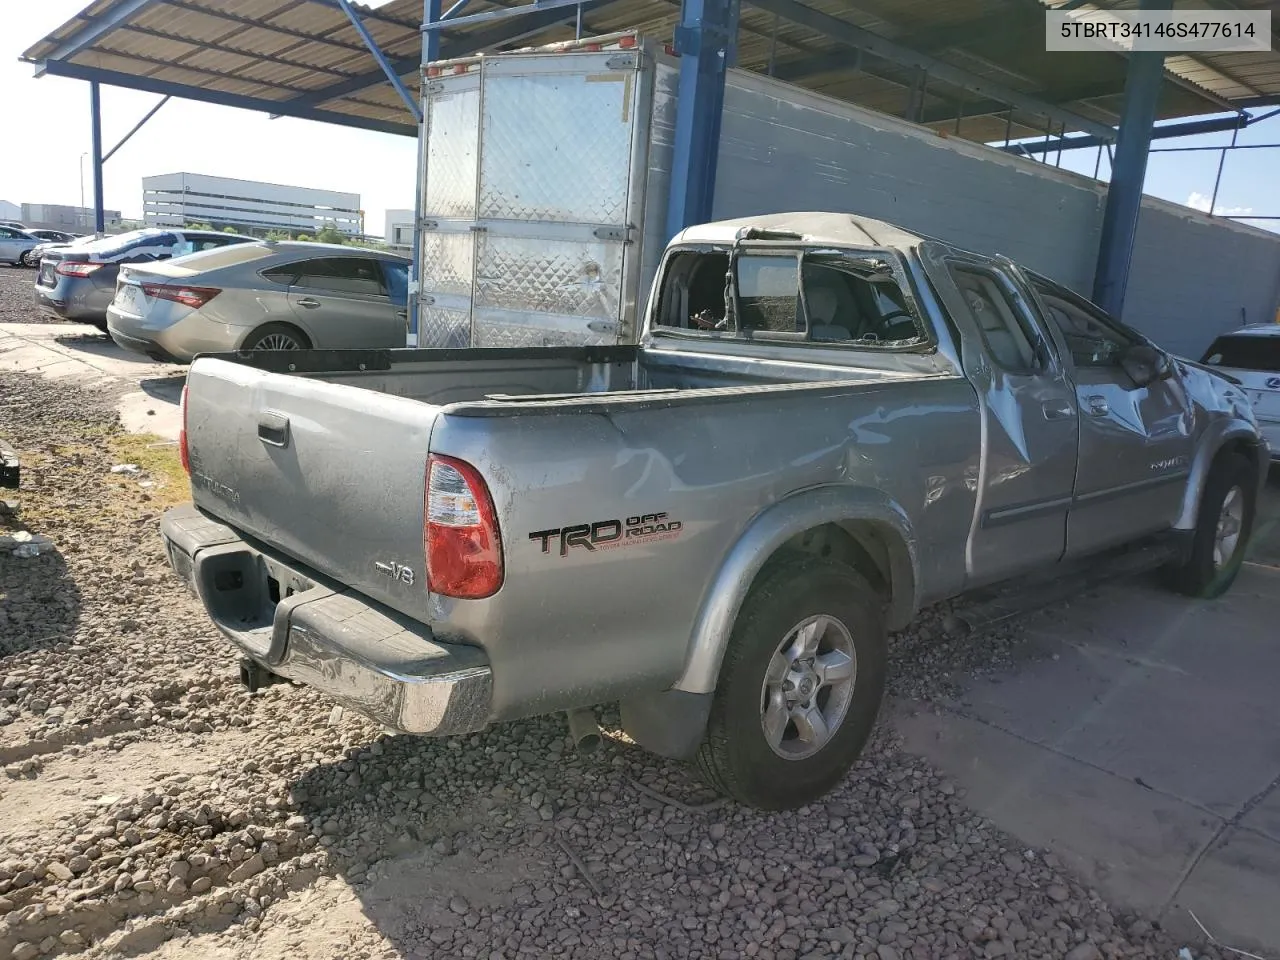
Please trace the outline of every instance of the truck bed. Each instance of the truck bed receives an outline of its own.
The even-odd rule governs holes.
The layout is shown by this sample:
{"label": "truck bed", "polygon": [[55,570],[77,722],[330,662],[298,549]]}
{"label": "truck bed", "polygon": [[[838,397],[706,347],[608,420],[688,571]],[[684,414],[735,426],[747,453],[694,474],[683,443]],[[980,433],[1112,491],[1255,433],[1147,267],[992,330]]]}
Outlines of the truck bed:
{"label": "truck bed", "polygon": [[[785,493],[849,470],[847,443],[880,444],[899,436],[904,451],[917,447],[910,422],[929,419],[928,404],[885,419],[896,383],[934,381],[923,393],[938,400],[927,433],[938,436],[936,473],[957,473],[956,485],[977,440],[972,388],[962,378],[938,372],[923,355],[915,371],[902,361],[880,369],[831,365],[821,350],[806,360],[712,357],[702,344],[698,353],[628,347],[300,352],[198,358],[191,368],[185,417],[194,502],[208,514],[310,568],[425,624],[446,622],[465,639],[474,632],[458,608],[483,608],[487,601],[450,601],[427,592],[422,573],[425,470],[429,453],[461,458],[479,469],[491,486],[512,578],[509,589],[537,591],[539,579],[519,569],[531,532],[581,521],[685,510],[683,544],[707,536],[707,523],[694,521],[699,508],[716,514],[718,498],[735,497],[734,514],[743,520]],[[383,574],[388,565],[410,565],[418,571],[413,589]],[[606,565],[580,571],[585,590],[599,575]],[[728,538],[734,531],[724,526],[713,535]],[[633,601],[616,601],[620,616]]]}

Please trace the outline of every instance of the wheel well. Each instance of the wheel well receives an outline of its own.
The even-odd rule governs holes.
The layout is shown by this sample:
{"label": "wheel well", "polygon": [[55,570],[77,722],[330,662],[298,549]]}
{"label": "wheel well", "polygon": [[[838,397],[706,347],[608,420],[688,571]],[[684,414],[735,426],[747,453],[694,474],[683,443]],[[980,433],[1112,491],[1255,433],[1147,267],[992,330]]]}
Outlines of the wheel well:
{"label": "wheel well", "polygon": [[283,328],[291,332],[300,338],[302,343],[309,347],[313,346],[312,340],[302,328],[293,323],[285,321],[273,320],[252,329],[242,342],[245,346],[252,342],[260,335],[262,331],[272,327]]}
{"label": "wheel well", "polygon": [[864,577],[886,604],[891,604],[893,600],[892,576],[888,546],[874,522],[850,521],[843,523],[827,523],[812,527],[791,537],[779,547],[774,556],[784,553],[806,553],[832,559],[856,570]]}
{"label": "wheel well", "polygon": [[1256,467],[1259,463],[1261,452],[1259,445],[1251,442],[1244,438],[1235,438],[1224,443],[1214,456],[1213,465],[1216,466],[1229,456],[1237,455],[1242,457]]}

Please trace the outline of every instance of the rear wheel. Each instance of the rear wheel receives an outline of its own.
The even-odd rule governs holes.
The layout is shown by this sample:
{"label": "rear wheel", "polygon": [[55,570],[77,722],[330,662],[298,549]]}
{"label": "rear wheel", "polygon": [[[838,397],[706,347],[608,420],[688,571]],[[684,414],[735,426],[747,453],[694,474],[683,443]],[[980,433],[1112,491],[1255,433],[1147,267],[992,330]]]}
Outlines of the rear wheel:
{"label": "rear wheel", "polygon": [[887,652],[881,600],[857,571],[831,560],[796,555],[771,564],[761,574],[739,613],[722,665],[705,738],[697,756],[698,766],[710,785],[744,803],[764,809],[791,809],[815,800],[842,780],[869,737],[883,696]]}
{"label": "rear wheel", "polygon": [[1213,598],[1221,595],[1230,587],[1242,566],[1255,515],[1257,486],[1255,466],[1242,456],[1230,454],[1219,459],[1210,472],[1202,496],[1191,548],[1184,562],[1168,571],[1171,585],[1181,592],[1196,597]]}
{"label": "rear wheel", "polygon": [[283,323],[269,323],[254,331],[246,340],[243,349],[252,350],[294,350],[309,349],[311,345],[310,341],[300,330]]}

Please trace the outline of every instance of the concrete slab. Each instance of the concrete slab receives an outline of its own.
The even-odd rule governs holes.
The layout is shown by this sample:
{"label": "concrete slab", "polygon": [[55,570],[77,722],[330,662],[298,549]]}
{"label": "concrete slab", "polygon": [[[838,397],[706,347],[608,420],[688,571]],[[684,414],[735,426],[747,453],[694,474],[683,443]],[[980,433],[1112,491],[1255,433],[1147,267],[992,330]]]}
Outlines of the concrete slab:
{"label": "concrete slab", "polygon": [[1193,936],[1199,933],[1191,914],[1218,940],[1235,948],[1270,953],[1280,946],[1280,867],[1280,842],[1248,829],[1234,828],[1225,832],[1203,856],[1162,918],[1162,924],[1176,935]]}
{"label": "concrete slab", "polygon": [[1229,597],[1206,605],[1179,597],[1150,582],[1132,582],[1123,589],[1108,589],[1027,625],[1038,646],[1058,656],[1027,665],[1013,678],[969,687],[960,705],[970,715],[1083,762],[1144,783],[1223,817],[1231,817],[1268,785],[1280,766],[1280,738],[1274,724],[1276,682],[1280,675],[1280,646],[1273,626],[1280,589],[1280,570],[1248,564]]}
{"label": "concrete slab", "polygon": [[1251,829],[1280,843],[1280,783],[1273,783],[1265,794],[1260,797],[1258,801],[1240,820],[1240,826]]}
{"label": "concrete slab", "polygon": [[908,750],[928,758],[965,788],[965,802],[1029,845],[1054,850],[1064,862],[1119,907],[1156,915],[1165,908],[1197,856],[1219,829],[1219,820],[1184,802],[1138,785],[1133,781],[1064,756],[976,720],[945,712],[939,715],[926,711],[900,714],[897,723]]}
{"label": "concrete slab", "polygon": [[[993,680],[974,678],[953,702],[897,716],[908,749],[925,756],[967,789],[966,802],[1029,844],[1049,847],[1115,903],[1166,919],[1173,930],[1200,937],[1187,911],[1192,909],[1221,942],[1280,956],[1280,725],[1276,723],[1275,692],[1280,672],[1280,568],[1249,562],[1231,592],[1217,602],[1192,601],[1165,591],[1151,579],[1118,583],[1027,622],[1026,660]],[[1276,508],[1269,487],[1263,509]]]}
{"label": "concrete slab", "polygon": [[91,326],[63,323],[43,324],[0,324],[0,370],[13,370],[58,379],[68,379],[87,389],[108,391],[115,395],[123,426],[129,431],[151,433],[176,441],[181,426],[178,407],[186,368],[157,362],[123,350]]}

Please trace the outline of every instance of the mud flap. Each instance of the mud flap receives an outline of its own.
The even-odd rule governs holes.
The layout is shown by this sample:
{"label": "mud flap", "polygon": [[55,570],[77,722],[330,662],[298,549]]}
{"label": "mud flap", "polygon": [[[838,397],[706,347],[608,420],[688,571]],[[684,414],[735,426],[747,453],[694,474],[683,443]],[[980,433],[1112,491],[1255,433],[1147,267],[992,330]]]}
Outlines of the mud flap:
{"label": "mud flap", "polygon": [[690,693],[674,689],[653,694],[647,694],[622,700],[620,706],[623,728],[638,744],[653,753],[669,758],[686,760],[692,758],[704,737],[713,697],[712,693]]}

